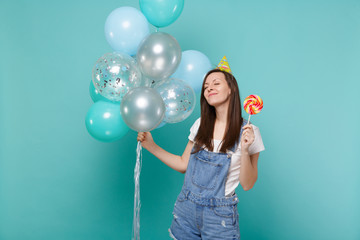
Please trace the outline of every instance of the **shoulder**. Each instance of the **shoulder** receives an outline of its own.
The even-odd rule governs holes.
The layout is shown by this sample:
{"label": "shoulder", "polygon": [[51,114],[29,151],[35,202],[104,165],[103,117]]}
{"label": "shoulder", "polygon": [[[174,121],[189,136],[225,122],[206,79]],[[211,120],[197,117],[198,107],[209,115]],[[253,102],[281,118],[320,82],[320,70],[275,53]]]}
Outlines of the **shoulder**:
{"label": "shoulder", "polygon": [[200,118],[198,118],[194,123],[190,129],[190,134],[188,138],[189,140],[194,141],[196,135],[198,131],[200,124]]}
{"label": "shoulder", "polygon": [[200,125],[200,122],[201,118],[199,117],[194,123],[191,128],[190,131],[197,131]]}
{"label": "shoulder", "polygon": [[251,155],[261,151],[265,150],[265,149],[259,127],[250,123],[250,124],[253,129],[254,133],[254,138],[255,136],[254,142],[250,145],[249,150],[249,152]]}

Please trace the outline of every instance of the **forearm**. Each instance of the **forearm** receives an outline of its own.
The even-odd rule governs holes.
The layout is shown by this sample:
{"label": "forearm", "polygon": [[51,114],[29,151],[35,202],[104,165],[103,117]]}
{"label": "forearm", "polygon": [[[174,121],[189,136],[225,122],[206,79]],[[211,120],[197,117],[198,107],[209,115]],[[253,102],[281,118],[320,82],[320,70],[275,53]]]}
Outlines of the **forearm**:
{"label": "forearm", "polygon": [[168,152],[156,144],[154,142],[154,144],[150,146],[147,150],[153,154],[156,157],[168,166],[179,172],[184,173],[186,172],[186,165],[181,156],[176,155],[169,152]]}
{"label": "forearm", "polygon": [[253,186],[255,183],[257,179],[257,173],[256,169],[252,166],[251,160],[248,151],[243,151],[245,152],[241,152],[241,158],[240,156],[241,164],[240,176],[239,179],[240,183],[245,191],[250,190]]}

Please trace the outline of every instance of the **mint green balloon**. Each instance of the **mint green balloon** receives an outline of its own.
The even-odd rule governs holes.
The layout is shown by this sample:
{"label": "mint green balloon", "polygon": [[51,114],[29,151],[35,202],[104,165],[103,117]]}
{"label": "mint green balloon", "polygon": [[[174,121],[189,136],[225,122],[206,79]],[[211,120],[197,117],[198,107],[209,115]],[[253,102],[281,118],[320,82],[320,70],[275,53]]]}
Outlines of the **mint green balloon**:
{"label": "mint green balloon", "polygon": [[180,15],[183,9],[184,4],[184,0],[140,0],[139,2],[140,8],[142,12],[150,23],[155,26],[159,28],[160,27],[165,27],[173,23]]}
{"label": "mint green balloon", "polygon": [[122,138],[129,130],[129,129],[123,120],[120,113],[120,104],[104,101],[96,101],[91,107],[88,111],[85,121],[86,127],[90,135],[97,140],[104,142],[111,142],[116,141]]}

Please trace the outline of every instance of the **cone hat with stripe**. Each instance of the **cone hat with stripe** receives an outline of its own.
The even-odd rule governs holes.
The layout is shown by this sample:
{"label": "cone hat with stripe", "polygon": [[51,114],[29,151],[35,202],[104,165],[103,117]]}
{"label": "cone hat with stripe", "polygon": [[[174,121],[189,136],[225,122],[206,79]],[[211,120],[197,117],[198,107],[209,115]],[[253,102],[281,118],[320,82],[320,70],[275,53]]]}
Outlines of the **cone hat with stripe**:
{"label": "cone hat with stripe", "polygon": [[224,56],[216,68],[229,73],[232,74],[231,70],[228,63],[226,56]]}

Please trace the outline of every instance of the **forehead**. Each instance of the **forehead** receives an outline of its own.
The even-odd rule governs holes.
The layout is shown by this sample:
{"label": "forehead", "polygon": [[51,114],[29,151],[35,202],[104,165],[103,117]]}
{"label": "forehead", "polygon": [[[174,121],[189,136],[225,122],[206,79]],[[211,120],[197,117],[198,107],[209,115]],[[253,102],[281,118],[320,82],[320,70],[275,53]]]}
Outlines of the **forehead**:
{"label": "forehead", "polygon": [[219,72],[214,72],[207,76],[206,80],[205,78],[205,83],[203,84],[207,84],[216,79],[220,80],[224,80],[225,82],[225,75],[223,73]]}

